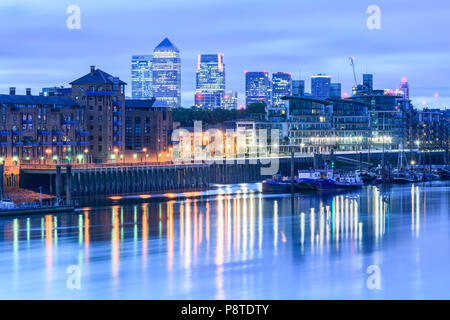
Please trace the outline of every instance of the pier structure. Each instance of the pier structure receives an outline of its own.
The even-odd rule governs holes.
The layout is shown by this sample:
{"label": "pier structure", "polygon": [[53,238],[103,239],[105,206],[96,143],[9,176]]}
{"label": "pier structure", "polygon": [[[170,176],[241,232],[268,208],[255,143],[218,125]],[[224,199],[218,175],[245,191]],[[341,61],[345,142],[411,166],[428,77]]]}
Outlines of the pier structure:
{"label": "pier structure", "polygon": [[224,164],[202,164],[143,166],[111,166],[88,168],[59,165],[54,168],[46,168],[30,167],[21,169],[20,178],[21,187],[33,190],[42,187],[45,193],[52,194],[59,198],[66,193],[66,201],[70,201],[72,197],[79,197],[100,195],[133,194],[148,192],[199,190],[208,188],[212,184],[238,183],[246,181],[257,181],[261,178],[260,171],[260,164],[240,163],[235,162]]}

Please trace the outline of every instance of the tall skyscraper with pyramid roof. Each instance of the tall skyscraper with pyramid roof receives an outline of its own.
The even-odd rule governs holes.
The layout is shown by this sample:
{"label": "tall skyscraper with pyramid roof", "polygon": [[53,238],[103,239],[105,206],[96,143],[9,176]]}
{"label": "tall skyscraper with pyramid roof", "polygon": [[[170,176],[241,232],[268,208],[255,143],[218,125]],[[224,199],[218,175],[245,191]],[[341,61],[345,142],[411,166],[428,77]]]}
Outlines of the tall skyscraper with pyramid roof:
{"label": "tall skyscraper with pyramid roof", "polygon": [[153,83],[152,87],[154,96],[158,102],[159,101],[172,108],[180,107],[181,103],[181,63],[179,50],[175,47],[169,39],[165,38],[154,50],[153,54],[152,73]]}

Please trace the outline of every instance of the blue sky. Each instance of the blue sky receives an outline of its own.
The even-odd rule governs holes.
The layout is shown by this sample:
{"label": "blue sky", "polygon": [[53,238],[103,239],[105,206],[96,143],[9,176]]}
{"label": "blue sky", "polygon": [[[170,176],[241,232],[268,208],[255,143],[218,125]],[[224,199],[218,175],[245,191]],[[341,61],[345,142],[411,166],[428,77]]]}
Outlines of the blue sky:
{"label": "blue sky", "polygon": [[[165,1],[47,0],[0,0],[0,93],[7,93],[9,86],[16,86],[19,94],[30,86],[35,94],[44,86],[64,85],[88,72],[90,65],[94,65],[130,83],[130,60],[132,54],[151,54],[155,46],[166,36],[180,49],[182,62],[182,102],[184,106],[192,106],[195,87],[195,66],[198,53],[223,53],[226,66],[226,90],[238,90],[240,98],[244,99],[244,71],[290,72],[298,79],[300,72],[309,90],[309,76],[318,73],[326,73],[343,83],[343,91],[350,93],[354,78],[347,58],[354,55],[359,79],[366,71],[375,75],[374,83],[377,88],[397,88],[402,77],[408,77],[413,100],[418,108],[424,100],[430,106],[443,108],[450,105],[450,44],[448,33],[450,29],[450,3],[446,0],[421,1],[417,0],[259,0],[219,1],[213,0]],[[369,30],[365,24],[369,15],[365,11],[369,5],[378,5],[381,9],[381,30]],[[81,30],[66,29],[68,5],[78,5],[81,9]]]}

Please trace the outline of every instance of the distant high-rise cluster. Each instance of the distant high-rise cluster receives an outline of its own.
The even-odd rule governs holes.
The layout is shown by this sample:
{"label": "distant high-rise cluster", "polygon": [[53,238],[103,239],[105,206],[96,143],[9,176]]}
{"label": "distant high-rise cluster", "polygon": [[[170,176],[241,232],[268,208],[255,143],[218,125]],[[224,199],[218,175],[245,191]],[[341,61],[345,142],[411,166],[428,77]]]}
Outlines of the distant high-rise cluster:
{"label": "distant high-rise cluster", "polygon": [[223,54],[200,54],[198,58],[196,78],[195,106],[201,108],[209,108],[224,107],[225,85],[225,71],[224,58]]}
{"label": "distant high-rise cluster", "polygon": [[154,50],[153,55],[132,56],[131,76],[132,82],[132,95],[133,99],[148,99],[154,97],[160,104],[170,107],[180,107],[181,103],[181,63],[179,50],[175,47],[169,39],[165,38]]}

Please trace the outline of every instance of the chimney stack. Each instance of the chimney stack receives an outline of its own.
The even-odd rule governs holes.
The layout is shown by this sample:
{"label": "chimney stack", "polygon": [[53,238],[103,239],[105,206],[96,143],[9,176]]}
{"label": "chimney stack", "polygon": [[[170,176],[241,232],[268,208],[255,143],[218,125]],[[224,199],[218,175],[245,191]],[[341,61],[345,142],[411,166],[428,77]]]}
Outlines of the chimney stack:
{"label": "chimney stack", "polygon": [[95,71],[95,66],[90,66],[90,71],[92,75]]}
{"label": "chimney stack", "polygon": [[26,88],[26,94],[27,96],[31,96],[31,88]]}
{"label": "chimney stack", "polygon": [[10,87],[9,90],[9,94],[11,95],[15,95],[16,88],[14,87]]}

